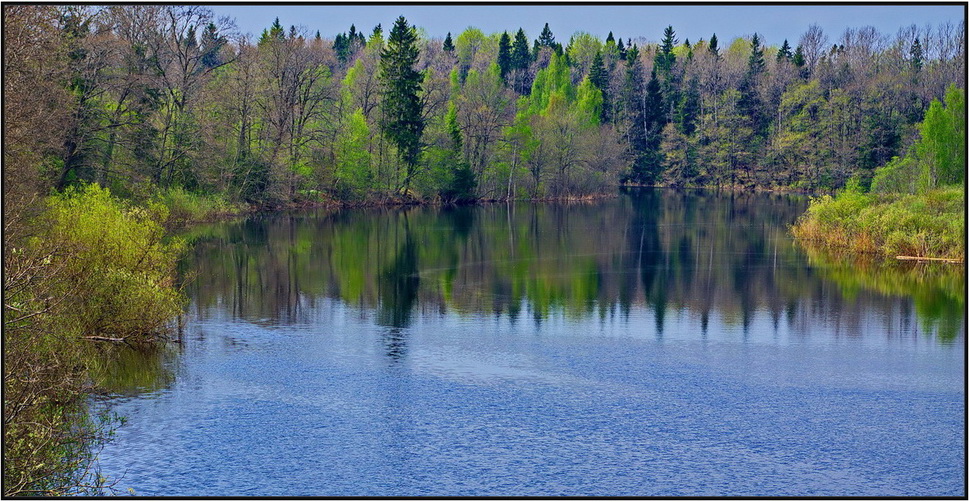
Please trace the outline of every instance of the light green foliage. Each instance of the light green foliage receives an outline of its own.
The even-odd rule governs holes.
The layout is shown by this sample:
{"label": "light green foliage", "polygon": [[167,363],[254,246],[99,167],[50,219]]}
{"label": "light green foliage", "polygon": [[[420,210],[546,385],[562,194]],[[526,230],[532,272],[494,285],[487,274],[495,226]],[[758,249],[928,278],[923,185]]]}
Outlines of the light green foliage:
{"label": "light green foliage", "polygon": [[563,100],[568,103],[574,100],[575,94],[575,88],[571,83],[571,79],[569,69],[565,62],[563,57],[556,54],[552,54],[548,67],[538,72],[533,83],[528,106],[528,113],[532,115],[546,113],[553,95],[558,95],[558,99]]}
{"label": "light green foliage", "polygon": [[794,230],[806,241],[818,241],[829,247],[863,253],[878,253],[890,258],[899,255],[914,256],[943,257],[963,259],[965,255],[965,196],[962,186],[928,191],[921,194],[900,194],[886,195],[864,194],[854,190],[844,190],[836,197],[826,196],[815,199]]}
{"label": "light green foliage", "polygon": [[492,61],[497,54],[498,44],[497,38],[487,36],[480,29],[473,27],[469,27],[459,35],[455,41],[455,52],[461,67],[466,70],[472,67],[483,66],[475,62],[479,61],[485,61],[486,63]]}
{"label": "light green foliage", "polygon": [[579,31],[573,35],[566,49],[566,51],[573,66],[579,69],[580,74],[584,74],[588,73],[595,55],[601,52],[603,46],[601,41],[596,37],[588,33]]}
{"label": "light green foliage", "polygon": [[951,85],[946,95],[945,107],[938,99],[932,102],[923,121],[918,125],[919,139],[903,158],[895,158],[884,166],[877,169],[871,187],[872,191],[883,193],[899,192],[904,193],[922,193],[935,187],[964,183],[966,168],[965,94],[963,90]]}
{"label": "light green foliage", "polygon": [[65,250],[63,265],[76,274],[68,289],[61,292],[73,307],[64,311],[64,325],[76,328],[79,335],[96,335],[140,341],[149,341],[164,333],[166,325],[180,312],[180,296],[173,286],[174,261],[181,248],[181,242],[175,239],[166,244],[161,243],[164,232],[158,221],[165,218],[167,210],[158,203],[147,208],[131,207],[113,198],[108,190],[92,184],[52,198],[47,212],[45,229],[34,245],[53,245]]}
{"label": "light green foliage", "polygon": [[370,162],[370,154],[367,148],[370,136],[370,129],[362,110],[358,108],[347,118],[337,141],[337,162],[336,169],[337,191],[349,199],[354,200],[363,198],[372,183],[372,172]]}
{"label": "light green foliage", "polygon": [[576,109],[580,123],[588,127],[595,127],[599,125],[603,101],[602,91],[592,84],[590,77],[584,77],[577,90],[576,99]]}
{"label": "light green foliage", "polygon": [[181,187],[170,187],[159,192],[158,201],[165,206],[167,217],[161,223],[170,228],[180,227],[190,223],[195,223],[214,220],[228,215],[241,213],[245,210],[240,204],[229,202],[224,194],[202,194],[189,191]]}
{"label": "light green foliage", "polygon": [[93,459],[91,448],[103,442],[111,420],[90,417],[85,402],[87,386],[93,376],[87,372],[104,354],[92,350],[90,337],[120,341],[139,347],[152,344],[165,336],[172,321],[181,312],[182,298],[174,284],[175,260],[183,245],[175,238],[164,244],[161,223],[168,216],[165,206],[156,202],[145,208],[134,207],[112,197],[108,190],[94,184],[76,187],[47,199],[47,211],[26,224],[28,238],[17,238],[15,247],[5,247],[4,336],[4,495],[50,495],[97,494],[102,481],[86,478],[85,470]]}

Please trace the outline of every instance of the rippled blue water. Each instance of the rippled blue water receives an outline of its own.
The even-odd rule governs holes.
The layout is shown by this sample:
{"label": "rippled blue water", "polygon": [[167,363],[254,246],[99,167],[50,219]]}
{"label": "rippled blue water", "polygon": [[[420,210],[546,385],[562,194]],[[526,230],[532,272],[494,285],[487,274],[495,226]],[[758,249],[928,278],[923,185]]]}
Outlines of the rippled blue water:
{"label": "rippled blue water", "polygon": [[[128,420],[100,456],[101,467],[121,491],[131,486],[138,495],[207,496],[952,496],[965,495],[965,336],[942,342],[909,320],[912,302],[862,293],[845,307],[825,307],[838,288],[821,281],[822,292],[778,317],[761,302],[739,322],[729,308],[716,306],[706,316],[685,300],[658,310],[650,301],[606,305],[589,315],[575,315],[566,307],[535,313],[527,300],[519,313],[447,308],[423,297],[413,303],[408,323],[386,323],[374,305],[296,288],[300,314],[288,321],[239,312],[229,291],[208,302],[195,297],[179,353],[167,361],[176,378],[163,388],[112,397],[108,403]],[[422,292],[440,275],[419,265]],[[312,217],[306,224],[325,225]]]}

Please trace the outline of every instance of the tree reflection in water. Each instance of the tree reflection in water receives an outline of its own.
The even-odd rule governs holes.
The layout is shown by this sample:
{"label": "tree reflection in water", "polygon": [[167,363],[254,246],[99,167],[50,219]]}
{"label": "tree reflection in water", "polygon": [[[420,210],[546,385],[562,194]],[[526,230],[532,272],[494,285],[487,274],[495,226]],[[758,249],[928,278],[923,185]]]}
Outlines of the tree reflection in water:
{"label": "tree reflection in water", "polygon": [[[789,236],[788,227],[806,207],[805,196],[642,189],[594,203],[524,203],[461,207],[412,207],[353,210],[266,216],[210,227],[193,235],[194,249],[185,266],[196,275],[187,285],[194,315],[204,318],[210,306],[231,305],[235,317],[268,324],[299,324],[313,321],[318,302],[332,299],[375,314],[375,323],[389,327],[387,353],[406,354],[406,334],[417,309],[426,312],[505,316],[515,322],[524,311],[541,323],[556,315],[571,319],[628,319],[634,311],[650,317],[657,337],[666,336],[670,320],[686,315],[698,317],[698,337],[706,337],[713,326],[737,326],[746,334],[756,319],[768,319],[776,332],[784,322],[803,336],[810,336],[812,321],[837,317],[836,336],[859,336],[862,332],[897,336],[910,322],[905,315],[915,298],[915,312],[922,319],[936,319],[922,328],[950,339],[963,330],[964,295],[956,277],[934,287],[914,280],[894,289],[850,277],[870,272],[850,266],[835,272],[815,259],[811,262]],[[873,310],[885,325],[867,328]]]}

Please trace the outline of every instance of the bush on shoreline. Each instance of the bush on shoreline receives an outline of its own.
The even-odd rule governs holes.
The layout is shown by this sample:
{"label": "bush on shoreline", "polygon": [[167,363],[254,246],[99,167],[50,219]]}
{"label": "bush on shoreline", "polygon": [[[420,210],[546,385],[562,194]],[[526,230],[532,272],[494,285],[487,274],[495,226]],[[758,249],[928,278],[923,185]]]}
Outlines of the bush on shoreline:
{"label": "bush on shoreline", "polygon": [[949,187],[927,191],[922,194],[866,194],[846,189],[836,197],[824,196],[812,200],[810,207],[794,226],[792,232],[799,240],[831,250],[860,254],[880,255],[886,258],[901,256],[931,257],[965,260],[965,191],[963,187]]}
{"label": "bush on shoreline", "polygon": [[175,261],[183,245],[175,238],[163,244],[164,230],[160,223],[168,214],[163,206],[134,207],[113,197],[108,190],[93,184],[47,198],[45,211],[30,220],[16,222],[17,234],[5,235],[4,343],[4,496],[99,495],[104,481],[91,470],[94,449],[105,440],[111,429],[111,420],[91,419],[85,400],[90,389],[92,359],[90,344],[111,343],[150,347],[164,339],[171,322],[181,310],[182,298],[174,282]]}

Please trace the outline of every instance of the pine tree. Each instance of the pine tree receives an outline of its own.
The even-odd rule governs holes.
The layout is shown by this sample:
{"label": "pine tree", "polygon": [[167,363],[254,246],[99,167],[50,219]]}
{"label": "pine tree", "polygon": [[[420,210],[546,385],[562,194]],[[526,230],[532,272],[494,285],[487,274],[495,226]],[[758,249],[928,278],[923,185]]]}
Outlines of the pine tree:
{"label": "pine tree", "polygon": [[628,59],[627,58],[627,52],[625,47],[624,46],[621,37],[618,41],[617,45],[617,49],[619,53],[620,58],[624,60]]}
{"label": "pine tree", "polygon": [[654,65],[660,77],[666,79],[670,75],[676,59],[673,49],[676,46],[675,33],[672,26],[668,26],[664,31],[664,37],[659,50],[654,59]]}
{"label": "pine tree", "polygon": [[201,36],[200,51],[202,55],[201,64],[207,68],[213,68],[219,66],[223,63],[220,53],[222,47],[227,43],[227,39],[219,34],[214,23],[209,23]]}
{"label": "pine tree", "polygon": [[806,62],[802,47],[801,45],[798,45],[791,59],[792,63],[797,67],[800,68],[805,66]]}
{"label": "pine tree", "polygon": [[383,86],[383,103],[384,110],[381,128],[388,139],[396,145],[399,158],[406,168],[406,172],[401,188],[406,191],[418,165],[421,151],[421,139],[425,125],[420,94],[424,75],[415,69],[419,56],[416,31],[409,25],[404,17],[400,16],[395,22],[385,48],[381,53],[379,78]]}
{"label": "pine tree", "polygon": [[511,41],[507,31],[503,32],[499,40],[498,49],[497,62],[502,81],[507,83],[506,78],[508,74],[513,68],[511,50]]}
{"label": "pine tree", "polygon": [[448,32],[445,39],[443,43],[443,50],[452,54],[455,49],[453,42],[452,37],[450,32]]}
{"label": "pine tree", "polygon": [[611,30],[608,34],[606,39],[605,42],[607,44],[611,43],[615,43],[615,39],[612,31]]}

